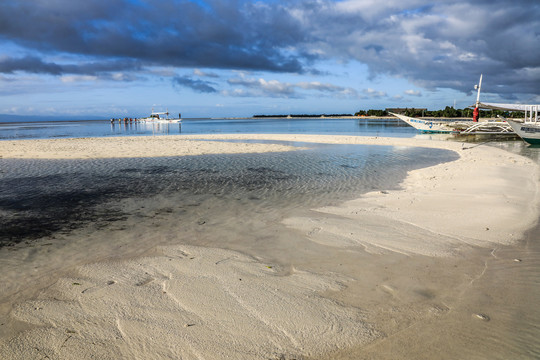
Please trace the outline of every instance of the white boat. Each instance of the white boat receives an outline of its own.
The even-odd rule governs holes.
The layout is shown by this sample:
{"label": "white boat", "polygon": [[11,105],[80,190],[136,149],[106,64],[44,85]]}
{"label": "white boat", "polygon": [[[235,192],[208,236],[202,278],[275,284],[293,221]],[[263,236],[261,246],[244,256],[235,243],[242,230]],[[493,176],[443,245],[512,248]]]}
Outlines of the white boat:
{"label": "white boat", "polygon": [[467,134],[513,134],[512,128],[506,120],[482,120],[476,122],[472,120],[450,121],[425,119],[420,119],[399,114],[391,113],[390,114],[400,119],[420,131],[426,133],[442,133]]}
{"label": "white boat", "polygon": [[411,126],[422,132],[431,133],[454,133],[459,132],[450,125],[454,122],[447,121],[429,120],[431,119],[426,120],[407,116],[400,114],[390,112],[390,114],[398,118],[406,123]]}
{"label": "white boat", "polygon": [[512,128],[515,133],[525,141],[530,144],[540,144],[540,125],[538,113],[540,109],[540,105],[509,104],[499,103],[479,103],[479,107],[487,109],[492,109],[508,111],[517,111],[524,112],[524,119],[516,120],[518,119],[504,119]]}
{"label": "white boat", "polygon": [[181,118],[181,114],[178,115],[178,118],[169,118],[169,113],[168,111],[164,112],[156,112],[152,111],[151,115],[147,117],[137,119],[137,121],[148,123],[181,123],[182,119]]}
{"label": "white boat", "polygon": [[469,134],[504,134],[502,135],[513,134],[513,129],[507,121],[498,119],[496,120],[487,120],[479,121],[479,115],[480,95],[482,79],[482,74],[478,85],[475,85],[475,89],[478,89],[476,102],[472,120],[465,120],[455,121],[449,120],[445,121],[443,120],[421,119],[394,113],[390,113],[418,130],[422,132],[433,133],[446,133]]}

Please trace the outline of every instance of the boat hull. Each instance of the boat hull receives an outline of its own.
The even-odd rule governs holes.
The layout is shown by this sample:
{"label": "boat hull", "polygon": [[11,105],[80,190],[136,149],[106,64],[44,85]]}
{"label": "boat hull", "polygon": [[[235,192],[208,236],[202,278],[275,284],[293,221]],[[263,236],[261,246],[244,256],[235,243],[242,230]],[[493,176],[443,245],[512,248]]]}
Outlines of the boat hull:
{"label": "boat hull", "polygon": [[538,145],[540,144],[540,124],[536,123],[522,123],[511,120],[506,120],[510,125],[516,134],[529,144]]}
{"label": "boat hull", "polygon": [[180,119],[162,119],[158,120],[142,120],[146,123],[166,124],[175,123],[181,123],[182,120]]}
{"label": "boat hull", "polygon": [[403,121],[409,125],[420,131],[428,133],[453,133],[458,132],[451,127],[448,123],[429,120],[424,120],[403,115],[394,113],[389,113]]}
{"label": "boat hull", "polygon": [[165,119],[167,118],[162,119],[153,117],[149,117],[145,118],[141,118],[137,120],[137,121],[145,123],[150,123],[148,124],[154,123],[158,124],[163,123],[181,123],[182,119],[179,118],[175,119]]}
{"label": "boat hull", "polygon": [[512,129],[506,121],[482,121],[476,122],[464,120],[462,121],[440,121],[426,120],[405,116],[400,114],[390,113],[418,130],[427,133],[438,133],[469,134],[511,135],[514,136]]}

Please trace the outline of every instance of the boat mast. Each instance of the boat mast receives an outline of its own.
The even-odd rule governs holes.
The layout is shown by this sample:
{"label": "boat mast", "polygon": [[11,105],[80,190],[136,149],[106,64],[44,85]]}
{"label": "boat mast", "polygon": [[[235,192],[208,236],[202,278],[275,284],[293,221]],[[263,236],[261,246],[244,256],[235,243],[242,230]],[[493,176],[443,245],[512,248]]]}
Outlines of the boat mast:
{"label": "boat mast", "polygon": [[477,89],[477,97],[475,105],[475,109],[473,111],[473,121],[476,122],[479,120],[479,110],[480,96],[482,80],[482,73],[480,77],[479,84],[477,85],[475,85],[475,89]]}

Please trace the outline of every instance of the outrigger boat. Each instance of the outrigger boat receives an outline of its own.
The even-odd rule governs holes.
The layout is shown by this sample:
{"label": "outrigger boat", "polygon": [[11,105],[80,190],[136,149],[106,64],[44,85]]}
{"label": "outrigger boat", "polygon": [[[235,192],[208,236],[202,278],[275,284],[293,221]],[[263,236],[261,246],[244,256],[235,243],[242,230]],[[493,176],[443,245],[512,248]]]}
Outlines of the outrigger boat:
{"label": "outrigger boat", "polygon": [[426,120],[407,116],[400,114],[390,112],[390,114],[398,118],[406,123],[411,126],[422,132],[427,133],[454,133],[459,132],[449,125],[454,122],[449,121],[433,120],[430,119]]}
{"label": "outrigger boat", "polygon": [[539,115],[540,105],[509,104],[499,103],[479,103],[479,107],[487,109],[492,109],[508,111],[519,111],[524,112],[524,118],[523,120],[503,118],[512,128],[517,135],[529,144],[540,144],[540,128]]}
{"label": "outrigger boat", "polygon": [[168,111],[164,112],[154,112],[152,109],[152,112],[150,116],[145,118],[140,118],[136,120],[138,121],[148,123],[181,123],[182,119],[181,118],[181,114],[178,115],[178,118],[169,118],[169,113]]}
{"label": "outrigger boat", "polygon": [[455,121],[449,120],[445,121],[441,120],[420,119],[403,115],[402,114],[390,113],[392,115],[400,119],[423,133],[449,133],[466,135],[467,134],[513,134],[512,126],[505,120],[487,120],[479,121],[467,120]]}
{"label": "outrigger boat", "polygon": [[425,119],[427,120],[406,116],[401,114],[391,113],[390,114],[400,119],[409,125],[424,133],[441,133],[470,134],[513,134],[512,128],[508,122],[500,119],[479,121],[479,110],[480,100],[479,102],[482,80],[482,76],[481,74],[479,84],[474,87],[478,90],[477,95],[477,99],[473,113],[473,119],[456,121],[452,120],[441,120]]}

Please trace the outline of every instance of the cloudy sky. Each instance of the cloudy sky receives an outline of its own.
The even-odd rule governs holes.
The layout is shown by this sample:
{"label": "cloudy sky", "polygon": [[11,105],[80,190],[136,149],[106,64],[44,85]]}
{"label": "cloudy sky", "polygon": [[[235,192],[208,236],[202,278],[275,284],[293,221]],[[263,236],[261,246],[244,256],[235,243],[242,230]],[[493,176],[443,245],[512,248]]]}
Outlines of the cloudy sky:
{"label": "cloudy sky", "polygon": [[182,113],[184,117],[246,116],[256,114],[319,113],[352,113],[362,109],[382,109],[388,107],[424,107],[438,109],[447,106],[466,107],[474,102],[473,88],[483,72],[483,100],[530,103],[540,103],[540,2],[521,0],[432,1],[418,0],[285,0],[1,0],[0,5],[0,114],[60,115],[98,117],[146,115],[153,107]]}

